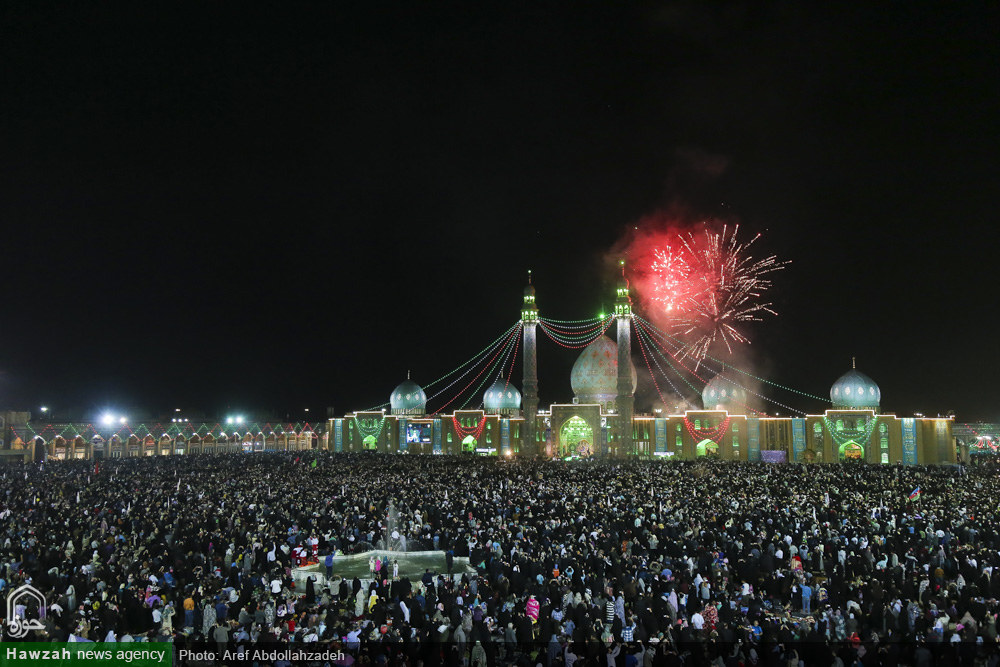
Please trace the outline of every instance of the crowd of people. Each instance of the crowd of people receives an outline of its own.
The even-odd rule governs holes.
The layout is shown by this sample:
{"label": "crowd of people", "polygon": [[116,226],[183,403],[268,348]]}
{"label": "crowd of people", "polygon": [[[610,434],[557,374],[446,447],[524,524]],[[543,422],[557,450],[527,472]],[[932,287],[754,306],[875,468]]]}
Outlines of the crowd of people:
{"label": "crowd of people", "polygon": [[[1000,611],[1000,468],[993,464],[959,467],[640,461],[548,461],[496,458],[299,452],[158,457],[100,461],[58,461],[4,469],[0,508],[0,589],[6,593],[27,582],[45,595],[44,629],[32,631],[32,640],[161,641],[235,651],[255,646],[304,645],[337,647],[352,661],[410,665],[660,667],[671,665],[866,665],[997,664],[997,616]],[[389,511],[401,541],[447,554],[446,566],[411,577],[386,557],[364,577],[339,577],[337,554],[361,553],[387,536]],[[314,552],[318,564],[305,579],[293,569]],[[41,615],[29,602],[13,612],[31,618]]]}

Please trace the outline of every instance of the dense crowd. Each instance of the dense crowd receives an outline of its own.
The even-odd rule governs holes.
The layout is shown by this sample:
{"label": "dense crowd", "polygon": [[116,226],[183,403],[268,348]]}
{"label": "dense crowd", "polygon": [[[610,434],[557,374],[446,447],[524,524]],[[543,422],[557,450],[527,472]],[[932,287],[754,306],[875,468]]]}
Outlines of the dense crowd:
{"label": "dense crowd", "polygon": [[[0,586],[6,593],[27,581],[45,595],[47,610],[35,640],[160,641],[234,649],[283,643],[336,647],[359,661],[398,664],[661,667],[670,665],[807,664],[996,664],[997,615],[1000,610],[1000,532],[1000,469],[991,464],[967,468],[851,464],[779,465],[728,462],[590,461],[564,462],[301,452],[160,457],[124,460],[52,462],[5,469],[0,497]],[[388,561],[374,577],[339,578],[328,554],[360,552],[385,536],[391,504],[406,542],[444,551],[449,565],[468,557],[468,572],[395,576]],[[320,564],[316,576],[295,581],[295,548],[315,546]],[[29,602],[14,611],[29,618],[39,615]]]}

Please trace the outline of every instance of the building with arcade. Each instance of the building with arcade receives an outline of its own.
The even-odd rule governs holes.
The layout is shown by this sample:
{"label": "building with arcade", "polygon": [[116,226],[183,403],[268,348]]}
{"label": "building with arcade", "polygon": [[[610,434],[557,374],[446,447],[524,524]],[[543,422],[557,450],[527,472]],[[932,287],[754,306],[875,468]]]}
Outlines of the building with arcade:
{"label": "building with arcade", "polygon": [[[440,380],[470,390],[460,408],[456,397],[428,411],[428,401],[438,399],[409,377],[392,390],[387,403],[372,409],[355,411],[314,425],[275,423],[225,424],[213,421],[130,425],[34,423],[22,416],[7,416],[4,450],[6,460],[89,459],[209,453],[324,449],[339,452],[371,451],[423,455],[464,453],[507,457],[693,459],[708,457],[737,461],[810,462],[858,461],[873,464],[945,464],[968,459],[971,439],[955,440],[952,417],[901,417],[881,411],[881,390],[873,380],[853,366],[831,385],[828,408],[820,414],[770,415],[754,409],[742,372],[724,365],[712,379],[686,368],[700,383],[702,408],[670,409],[672,401],[664,400],[650,414],[636,414],[634,406],[638,374],[632,358],[644,360],[659,391],[657,375],[666,365],[686,367],[669,335],[634,313],[625,271],[617,284],[613,313],[590,320],[573,322],[541,318],[531,280],[524,292],[520,318],[479,356]],[[540,331],[565,347],[581,350],[571,372],[572,400],[540,406],[537,370],[537,336]],[[513,373],[519,343],[521,347],[521,387],[514,386]],[[488,359],[477,374],[477,365]]]}

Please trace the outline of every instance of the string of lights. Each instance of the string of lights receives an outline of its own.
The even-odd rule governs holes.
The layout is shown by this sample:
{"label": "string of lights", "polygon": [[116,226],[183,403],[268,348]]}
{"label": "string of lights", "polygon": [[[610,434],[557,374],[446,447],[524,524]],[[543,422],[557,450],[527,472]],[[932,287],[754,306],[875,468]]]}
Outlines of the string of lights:
{"label": "string of lights", "polygon": [[604,324],[603,320],[608,318],[602,318],[583,324],[576,326],[570,326],[553,324],[553,321],[543,318],[539,318],[539,321],[542,322],[552,330],[569,335],[576,335],[586,333],[594,330],[600,327]]}
{"label": "string of lights", "polygon": [[[656,379],[656,375],[653,371],[646,353],[645,346],[642,339],[642,335],[637,335],[637,336],[642,354],[648,368],[655,387],[662,403],[666,406],[667,402],[662,392]],[[666,375],[664,373],[664,376],[674,389],[679,396],[680,394]]]}
{"label": "string of lights", "polygon": [[[482,390],[486,383],[494,376],[492,367],[489,372],[484,375],[483,379],[477,387],[466,399],[462,406],[462,410],[466,408],[469,402],[475,398],[479,397],[480,401],[479,405],[482,406]],[[506,366],[507,360],[510,356],[512,351],[518,347],[520,336],[515,334],[506,348],[504,354],[502,361],[498,365],[501,373]],[[498,367],[495,364],[493,368]]]}
{"label": "string of lights", "polygon": [[[763,395],[753,390],[738,383],[730,377],[723,375],[720,370],[719,375],[720,375],[735,386],[756,397],[764,401],[798,414],[805,416],[806,412],[782,403],[776,400]],[[680,366],[706,384],[709,384],[705,379],[701,377],[693,370],[689,368],[669,350],[666,347],[665,342],[657,341],[654,334],[654,340],[660,348],[667,352]],[[755,414],[759,414],[759,412],[739,401],[734,399],[734,401],[745,409]]]}
{"label": "string of lights", "polygon": [[[706,355],[705,358],[719,364],[723,367],[734,370],[753,379],[780,389],[809,398],[826,402],[827,403],[831,402],[828,396],[826,398],[792,388],[755,375],[738,367],[710,356]],[[685,349],[685,344],[680,339],[664,331],[651,322],[636,315],[635,318],[642,321],[645,325],[653,329],[660,335],[676,344],[678,350]]]}
{"label": "string of lights", "polygon": [[852,429],[836,428],[825,414],[823,418],[827,430],[838,447],[848,442],[859,442],[859,444],[868,442],[875,427],[877,420],[870,418],[866,418],[865,425],[862,429]]}
{"label": "string of lights", "polygon": [[[640,342],[640,346],[642,343],[642,338],[645,337],[647,343],[651,348],[655,350],[664,361],[685,384],[696,393],[700,393],[700,389],[691,383],[685,376],[676,369],[668,358],[661,352],[652,347],[654,341],[650,338],[648,333],[643,330],[637,325],[636,329],[639,334]],[[655,356],[652,356],[653,361],[659,370],[661,374],[667,381],[678,396],[683,395],[670,379],[669,375],[663,368]]]}
{"label": "string of lights", "polygon": [[[425,391],[458,372],[470,364],[480,361],[486,356],[509,335],[511,331],[519,328],[523,324],[518,320],[487,346],[471,358],[451,371],[431,382],[423,386]],[[386,407],[391,404],[387,402],[371,408],[366,411],[375,411]],[[439,391],[435,396],[443,392]]]}
{"label": "string of lights", "polygon": [[461,425],[456,417],[453,414],[452,419],[454,428],[460,439],[464,440],[466,438],[471,435],[477,442],[479,440],[485,427],[487,421],[485,415],[481,415],[475,427],[466,428]]}
{"label": "string of lights", "polygon": [[548,318],[540,318],[547,322],[551,322],[561,324],[585,324],[604,319],[605,315],[601,315],[586,319],[574,320],[563,320]]}
{"label": "string of lights", "polygon": [[540,322],[541,328],[552,341],[561,346],[568,349],[577,349],[585,347],[598,338],[603,335],[614,319],[613,317],[607,317],[606,321],[602,322],[603,326],[598,332],[585,338],[576,338],[564,337],[550,330],[545,324]]}
{"label": "string of lights", "polygon": [[683,421],[686,429],[693,439],[697,442],[707,439],[718,443],[728,430],[732,418],[728,415],[719,426],[711,428],[698,428],[685,416]]}
{"label": "string of lights", "polygon": [[[511,343],[510,339],[508,339],[500,350],[497,351],[494,355],[472,380],[448,401],[443,405],[438,408],[437,412],[443,412],[445,408],[465,393],[474,382],[489,368],[493,366],[493,363],[504,349]],[[512,329],[511,334],[516,337],[517,329],[516,327]]]}

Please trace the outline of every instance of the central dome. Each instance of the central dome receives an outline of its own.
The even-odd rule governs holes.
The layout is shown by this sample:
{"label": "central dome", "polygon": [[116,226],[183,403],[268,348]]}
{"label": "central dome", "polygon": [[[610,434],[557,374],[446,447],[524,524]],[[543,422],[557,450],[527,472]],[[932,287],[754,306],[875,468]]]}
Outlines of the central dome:
{"label": "central dome", "polygon": [[[573,366],[571,374],[571,385],[575,396],[580,403],[599,403],[605,406],[613,405],[617,396],[618,350],[617,344],[605,335],[601,335],[585,348]],[[630,359],[631,388],[633,393],[637,383],[636,370]]]}

